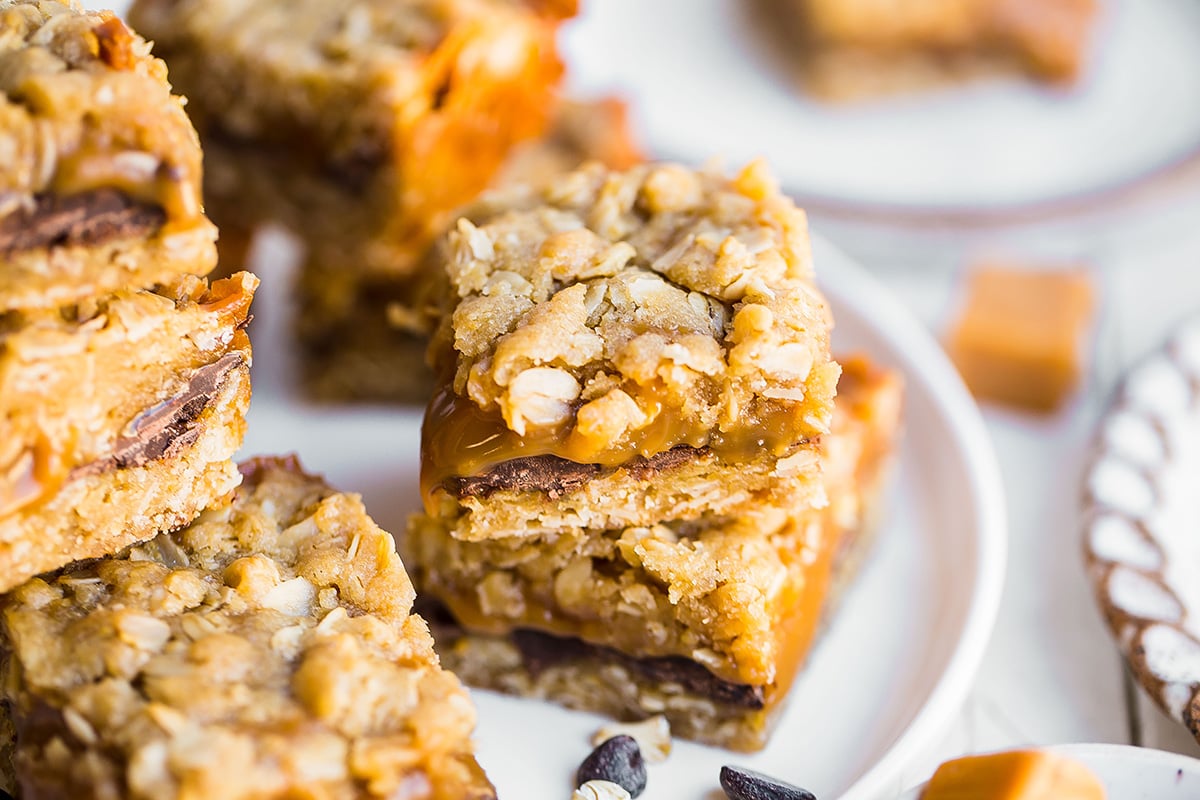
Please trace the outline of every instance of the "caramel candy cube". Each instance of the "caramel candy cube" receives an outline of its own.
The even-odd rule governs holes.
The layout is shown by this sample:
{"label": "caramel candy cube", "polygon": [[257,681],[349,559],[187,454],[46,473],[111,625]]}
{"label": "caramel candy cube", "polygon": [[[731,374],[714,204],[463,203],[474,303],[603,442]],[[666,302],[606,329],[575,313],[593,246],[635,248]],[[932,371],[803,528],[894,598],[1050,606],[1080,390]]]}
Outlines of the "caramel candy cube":
{"label": "caramel candy cube", "polygon": [[978,398],[1020,408],[1048,412],[1057,408],[1078,382],[1082,366],[1083,339],[1090,321],[1093,304],[1093,287],[1085,271],[1034,271],[991,266],[975,270],[970,277],[964,312],[948,336],[947,350],[969,388]]}
{"label": "caramel candy cube", "polygon": [[939,767],[922,795],[922,800],[1105,800],[1106,792],[1099,779],[1083,764],[1061,756],[1039,751],[1011,751],[999,753],[965,757],[946,762]]}

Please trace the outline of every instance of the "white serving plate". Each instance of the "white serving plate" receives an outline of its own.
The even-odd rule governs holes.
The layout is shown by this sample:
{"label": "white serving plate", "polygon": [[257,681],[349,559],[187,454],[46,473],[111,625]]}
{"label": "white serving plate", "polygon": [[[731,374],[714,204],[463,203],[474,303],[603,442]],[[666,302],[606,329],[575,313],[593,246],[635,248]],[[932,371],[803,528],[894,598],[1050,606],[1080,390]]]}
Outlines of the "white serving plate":
{"label": "white serving plate", "polygon": [[654,155],[697,163],[721,154],[733,165],[764,155],[781,176],[784,186],[812,210],[908,218],[918,211],[939,218],[972,208],[980,214],[1037,205],[1049,214],[1054,204],[1105,195],[1162,178],[1186,164],[1200,161],[1200,91],[1200,4],[1175,0],[1103,0],[1086,73],[1079,86],[1059,91],[1016,79],[975,83],[947,90],[850,105],[828,105],[808,99],[768,55],[745,9],[756,4],[741,0],[592,0],[564,38],[575,89],[603,94],[617,88],[631,99]]}
{"label": "white serving plate", "polygon": [[[1044,748],[1049,751],[1078,760],[1091,769],[1101,781],[1112,800],[1171,800],[1200,797],[1200,760],[1164,751],[1125,745],[1105,744],[1071,744]],[[905,793],[897,800],[919,800],[925,784]]]}
{"label": "white serving plate", "polygon": [[[965,698],[988,640],[1000,597],[1006,550],[1003,496],[994,457],[976,409],[947,360],[925,330],[872,279],[834,248],[818,241],[815,258],[838,322],[835,339],[839,353],[858,349],[902,371],[907,383],[906,429],[891,505],[876,548],[794,689],[788,709],[767,751],[751,757],[679,741],[669,761],[652,767],[645,800],[713,798],[720,764],[739,763],[807,786],[822,798],[870,798],[899,790],[899,774],[910,759],[942,732]],[[418,507],[417,481],[420,411],[377,407],[321,407],[303,404],[290,390],[285,320],[286,254],[271,246],[259,249],[254,267],[265,279],[254,309],[255,391],[243,455],[297,452],[308,469],[323,473],[338,487],[363,493],[370,512],[385,529],[402,533],[407,514]],[[590,750],[589,740],[602,717],[479,691],[474,694],[479,709],[478,756],[504,797],[568,798],[573,770]]]}

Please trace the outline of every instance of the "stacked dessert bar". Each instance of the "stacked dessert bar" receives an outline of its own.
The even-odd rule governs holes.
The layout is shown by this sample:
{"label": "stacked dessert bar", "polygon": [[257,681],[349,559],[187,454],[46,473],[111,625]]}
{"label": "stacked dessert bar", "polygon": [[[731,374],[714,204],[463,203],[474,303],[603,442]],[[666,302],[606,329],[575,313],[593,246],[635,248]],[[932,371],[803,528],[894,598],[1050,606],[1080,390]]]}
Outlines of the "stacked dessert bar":
{"label": "stacked dessert bar", "polygon": [[237,485],[237,473],[229,459],[240,445],[249,395],[250,344],[242,330],[257,280],[245,273],[209,285],[203,277],[216,264],[215,229],[201,211],[201,150],[180,98],[171,94],[163,63],[149,55],[149,45],[111,14],[84,13],[64,4],[0,0],[0,213],[0,591],[74,560],[101,556],[187,522]]}
{"label": "stacked dessert bar", "polygon": [[215,229],[202,213],[199,141],[150,46],[110,13],[84,13],[77,4],[30,0],[0,0],[0,259],[0,706],[0,788],[21,797],[122,798],[137,800],[286,797],[494,799],[494,792],[470,751],[474,709],[457,679],[440,668],[426,624],[411,612],[414,593],[390,537],[367,518],[358,497],[337,493],[290,461],[254,461],[239,470],[231,459],[241,442],[249,396],[250,345],[244,330],[257,280],[244,272],[210,284],[203,277],[216,265]]}
{"label": "stacked dessert bar", "polygon": [[817,628],[835,567],[853,562],[855,534],[896,428],[899,390],[893,377],[855,361],[845,401],[833,411],[839,367],[829,356],[829,308],[815,287],[805,218],[755,164],[732,179],[669,165],[646,165],[621,173],[589,166],[541,188],[491,195],[457,224],[444,246],[444,317],[430,350],[441,380],[426,412],[422,444],[422,488],[426,513],[414,518],[404,545],[406,562],[437,620],[445,662],[471,682],[631,718],[663,713],[682,736],[745,750],[761,748]]}
{"label": "stacked dessert bar", "polygon": [[[359,0],[353,3],[304,0],[136,0],[130,15],[135,25],[153,39],[189,105],[206,150],[208,206],[227,243],[245,242],[256,225],[278,222],[300,236],[308,254],[300,277],[296,331],[304,350],[304,379],[321,398],[425,398],[423,357],[427,332],[419,279],[414,279],[422,256],[454,211],[488,186],[515,144],[540,136],[551,121],[561,69],[553,39],[559,21],[574,12],[574,1],[518,2],[511,0]],[[234,246],[221,260],[239,264],[244,257]]]}

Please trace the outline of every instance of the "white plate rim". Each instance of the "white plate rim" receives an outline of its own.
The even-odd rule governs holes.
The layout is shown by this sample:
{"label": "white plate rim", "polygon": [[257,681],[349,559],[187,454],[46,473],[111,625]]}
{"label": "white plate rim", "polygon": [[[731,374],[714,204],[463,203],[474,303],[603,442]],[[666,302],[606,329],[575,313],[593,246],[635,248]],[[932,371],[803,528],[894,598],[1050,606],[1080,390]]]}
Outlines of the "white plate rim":
{"label": "white plate rim", "polygon": [[941,734],[965,701],[984,656],[999,610],[1007,559],[1007,511],[999,466],[979,410],[954,367],[925,327],[873,276],[828,241],[816,234],[812,235],[820,288],[834,298],[855,298],[845,302],[872,312],[861,323],[877,332],[886,331],[905,343],[905,348],[896,352],[905,359],[904,374],[922,379],[931,390],[930,395],[964,457],[975,510],[975,529],[979,545],[973,569],[974,589],[957,644],[935,686],[910,723],[888,749],[883,758],[855,780],[841,796],[841,800],[860,800],[879,796],[898,779],[906,766],[937,736]]}

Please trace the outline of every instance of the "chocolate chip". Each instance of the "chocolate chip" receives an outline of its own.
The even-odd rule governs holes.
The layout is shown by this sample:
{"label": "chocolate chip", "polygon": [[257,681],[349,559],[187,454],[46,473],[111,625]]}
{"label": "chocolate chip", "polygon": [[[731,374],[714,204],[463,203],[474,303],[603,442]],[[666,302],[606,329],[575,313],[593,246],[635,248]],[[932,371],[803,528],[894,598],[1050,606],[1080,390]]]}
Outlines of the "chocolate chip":
{"label": "chocolate chip", "polygon": [[592,780],[606,781],[620,785],[633,797],[640,795],[645,788],[647,781],[647,774],[643,758],[636,740],[629,735],[618,735],[603,742],[584,760],[577,771],[576,780],[577,788]]}
{"label": "chocolate chip", "polygon": [[720,783],[729,800],[817,800],[813,794],[803,789],[777,780],[758,772],[731,766],[722,766],[720,773]]}

